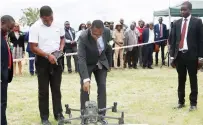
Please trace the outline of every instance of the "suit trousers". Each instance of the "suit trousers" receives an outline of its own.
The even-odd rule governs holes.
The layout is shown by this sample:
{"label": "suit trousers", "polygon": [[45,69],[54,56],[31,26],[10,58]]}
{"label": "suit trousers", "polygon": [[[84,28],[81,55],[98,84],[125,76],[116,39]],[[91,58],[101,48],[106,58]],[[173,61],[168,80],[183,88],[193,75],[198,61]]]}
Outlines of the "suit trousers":
{"label": "suit trousers", "polygon": [[149,45],[144,45],[143,48],[143,67],[151,67],[152,63],[152,58],[154,45],[152,44],[147,44]]}
{"label": "suit trousers", "polygon": [[1,125],[7,125],[6,111],[7,105],[7,93],[8,83],[2,82],[1,83]]}
{"label": "suit trousers", "polygon": [[[72,71],[71,58],[71,56],[66,56],[67,65],[68,69],[68,71]],[[67,48],[65,51],[65,53],[73,53],[77,52],[77,46],[75,46],[71,48]],[[77,64],[78,58],[77,60],[77,55],[73,55],[75,68],[75,71],[78,72],[78,68]],[[63,62],[64,62],[64,61],[63,60]],[[64,67],[64,66],[63,65],[63,67]]]}
{"label": "suit trousers", "polygon": [[[162,41],[158,43],[155,43],[159,45],[159,48],[161,48],[161,52],[162,64],[166,63],[165,62],[164,60],[165,52],[164,53],[166,43],[164,42],[166,41]],[[158,53],[160,52],[156,52],[155,55],[155,63],[158,64]],[[160,40],[161,40],[161,39],[160,38]]]}
{"label": "suit trousers", "polygon": [[[120,59],[120,67],[123,68],[124,64],[123,55],[124,49],[116,49],[114,52],[114,67],[117,68],[117,61],[116,60],[118,59],[118,55]],[[115,43],[115,48],[117,47],[121,47],[119,46],[116,44]]]}
{"label": "suit trousers", "polygon": [[49,84],[50,86],[52,95],[53,111],[55,119],[57,118],[58,114],[62,113],[61,94],[60,88],[61,86],[62,72],[62,68],[61,61],[58,61],[58,65],[52,64],[50,64],[48,60],[42,57],[38,56],[37,55],[35,63],[37,71],[38,83],[38,96],[40,116],[42,120],[47,120],[49,117]]}
{"label": "suit trousers", "polygon": [[[35,70],[34,72],[34,60],[29,60],[29,72],[32,74],[34,74]],[[31,52],[28,53],[29,57],[29,58],[34,57],[35,57],[35,54]]]}
{"label": "suit trousers", "polygon": [[[96,68],[92,67],[90,71],[89,69],[89,75],[91,78],[91,74],[94,73],[95,78],[97,85],[97,95],[98,93],[97,97],[98,107],[99,109],[106,108],[106,84],[107,70],[104,66],[102,67],[104,68],[100,69],[99,70],[97,65]],[[81,80],[81,86],[80,95],[81,109],[85,109],[85,102],[88,101],[89,101],[89,97],[88,92],[83,91],[83,80]],[[106,112],[101,112],[102,115],[105,115]]]}
{"label": "suit trousers", "polygon": [[138,57],[138,47],[133,47],[132,51],[128,51],[127,54],[128,67],[137,67]]}
{"label": "suit trousers", "polygon": [[191,91],[189,98],[190,98],[190,105],[192,106],[196,106],[197,104],[198,87],[197,78],[197,72],[198,60],[192,60],[188,59],[187,53],[185,53],[179,52],[177,57],[175,61],[177,73],[178,73],[178,96],[179,100],[178,103],[180,104],[184,104],[185,102],[185,87],[187,72],[188,71],[190,81],[190,85]]}
{"label": "suit trousers", "polygon": [[139,53],[138,58],[140,67],[141,66],[143,65],[143,55],[142,50],[143,46],[139,46],[138,49]]}

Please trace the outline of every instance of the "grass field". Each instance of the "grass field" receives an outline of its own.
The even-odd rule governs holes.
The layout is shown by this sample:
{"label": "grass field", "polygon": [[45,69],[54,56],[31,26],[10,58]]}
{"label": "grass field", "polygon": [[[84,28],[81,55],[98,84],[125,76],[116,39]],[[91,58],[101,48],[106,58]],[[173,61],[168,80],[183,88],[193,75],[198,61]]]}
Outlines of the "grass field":
{"label": "grass field", "polygon": [[[108,106],[112,106],[113,102],[118,102],[118,109],[125,112],[125,123],[138,124],[145,123],[151,125],[203,125],[203,73],[201,72],[198,73],[199,90],[198,101],[198,110],[194,112],[189,112],[189,97],[190,89],[189,82],[187,82],[186,87],[186,106],[184,109],[178,110],[172,108],[177,105],[177,74],[175,70],[167,67],[160,68],[156,66],[154,70],[146,69],[141,69],[139,66],[139,69],[112,70],[108,75],[107,82],[107,100]],[[25,68],[23,76],[16,76],[11,84],[9,84],[8,91],[8,106],[7,111],[8,121],[9,125],[40,125],[40,120],[38,106],[38,94],[37,77],[35,76],[33,77],[28,74],[27,68]],[[74,73],[69,75],[66,71],[63,75],[62,85],[61,89],[62,93],[62,98],[63,110],[65,110],[64,104],[69,104],[73,108],[80,108],[79,97],[79,92],[80,86],[79,79],[79,75]],[[91,90],[91,100],[96,100],[96,86],[94,78],[93,80]],[[52,125],[57,125],[53,117],[52,104],[50,97],[50,116],[49,120],[54,124]],[[115,114],[108,111],[107,115],[120,116],[120,114]],[[72,123],[76,125],[81,122],[76,121]],[[73,116],[77,116],[79,113],[73,113]],[[109,122],[113,123],[117,123],[117,121],[114,122],[110,120]],[[26,64],[25,67],[28,67]]]}

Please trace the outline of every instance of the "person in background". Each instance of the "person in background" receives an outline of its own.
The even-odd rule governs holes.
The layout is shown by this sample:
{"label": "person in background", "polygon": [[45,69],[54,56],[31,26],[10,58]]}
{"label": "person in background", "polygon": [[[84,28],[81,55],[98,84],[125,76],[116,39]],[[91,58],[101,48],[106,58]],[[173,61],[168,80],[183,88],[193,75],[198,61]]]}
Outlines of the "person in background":
{"label": "person in background", "polygon": [[[127,56],[128,68],[132,69],[131,68],[137,69],[138,53],[138,47],[132,47],[124,49],[127,51]],[[130,26],[130,30],[126,31],[125,34],[125,42],[124,40],[125,44],[123,45],[128,46],[133,45],[137,45],[138,41],[138,35],[135,31],[136,26],[135,24],[131,24]]]}
{"label": "person in background", "polygon": [[104,25],[105,27],[110,28],[110,22],[106,21],[105,20]]}
{"label": "person in background", "polygon": [[153,45],[155,38],[155,36],[153,28],[154,28],[153,22],[152,22],[150,23],[149,24],[149,28],[145,28],[143,32],[143,42],[141,43],[150,43],[152,44],[144,45],[143,48],[143,68],[145,69],[146,67],[150,69],[154,69],[152,67],[152,59],[154,44]]}
{"label": "person in background", "polygon": [[[120,47],[122,47],[124,44],[124,38],[125,38],[122,28],[122,24],[118,23],[117,25],[116,23],[115,29],[113,33],[113,40],[115,44],[115,48]],[[114,68],[118,68],[117,62],[118,58],[119,55],[120,57],[120,61],[119,59],[120,65],[120,67],[123,68],[124,66],[124,62],[123,57],[124,49],[115,49],[114,54]]]}
{"label": "person in background", "polygon": [[81,24],[80,25],[78,31],[77,31],[75,36],[75,40],[78,44],[79,35],[80,37],[81,33],[87,29],[85,24],[83,23]]}
{"label": "person in background", "polygon": [[[166,25],[161,22],[163,22],[163,18],[161,16],[159,19],[159,24],[156,24],[154,27],[155,37],[155,41],[157,41],[167,39],[167,29]],[[166,44],[166,40],[164,41],[162,41],[154,44],[160,45],[158,46],[161,47],[161,51],[162,65],[166,65],[164,59],[164,55],[165,55],[164,51]],[[154,65],[158,66],[158,53],[160,52],[156,52],[155,57],[155,62],[156,64]]]}
{"label": "person in background", "polygon": [[86,24],[87,29],[91,28],[91,24],[92,26],[91,21],[88,21]]}
{"label": "person in background", "polygon": [[[144,25],[145,25],[144,21],[140,20],[139,22],[139,26],[137,28],[139,32],[140,35],[138,40],[138,44],[142,44],[143,40],[143,34],[142,36],[144,29]],[[143,66],[143,57],[142,50],[143,46],[139,46],[138,48],[139,54],[138,58],[139,62],[139,65],[142,66]]]}
{"label": "person in background", "polygon": [[111,20],[110,25],[111,36],[111,38],[113,33],[114,27],[114,22],[112,21]]}
{"label": "person in background", "polygon": [[[23,32],[20,31],[20,28],[18,24],[16,23],[14,27],[12,32],[9,33],[8,37],[10,41],[13,45],[13,49],[12,56],[13,54],[13,59],[20,59],[24,58],[25,54],[25,48],[24,44],[25,40],[25,36]],[[16,64],[18,64],[19,74],[22,75],[22,60],[20,60],[16,62],[15,61],[13,66],[14,70],[14,77],[16,74]]]}
{"label": "person in background", "polygon": [[[30,47],[30,43],[28,42],[29,40],[29,31],[28,31],[25,36],[25,40],[28,44],[27,45],[26,52],[28,52],[29,59],[30,58],[34,58],[35,56],[35,54],[31,51]],[[35,73],[36,73],[35,69],[34,68],[34,60],[29,60],[29,71],[32,77],[34,74]],[[30,25],[30,28],[33,24],[32,22]]]}
{"label": "person in background", "polygon": [[[68,54],[69,53],[73,53],[77,52],[77,42],[75,40],[75,31],[71,26],[70,28],[70,24],[69,21],[66,21],[64,25],[65,25],[65,43],[64,52]],[[70,73],[72,73],[71,56],[66,56],[68,71]],[[77,56],[75,55],[73,55],[75,67],[75,71],[77,74],[78,70],[77,61]],[[64,66],[63,67],[64,69]]]}
{"label": "person in background", "polygon": [[59,25],[53,18],[53,13],[52,9],[48,6],[44,6],[40,8],[40,19],[33,24],[29,31],[29,39],[31,51],[36,55],[35,61],[35,65],[37,70],[38,86],[38,94],[39,108],[41,121],[43,125],[51,125],[51,124],[48,119],[49,119],[49,87],[50,85],[52,95],[53,109],[53,113],[55,120],[59,121],[58,125],[61,125],[61,121],[64,119],[61,100],[62,96],[61,97],[61,92],[62,70],[63,72],[61,58],[57,59],[57,57],[53,55],[57,52],[63,53],[64,43],[65,45],[64,39],[65,33],[63,25]]}
{"label": "person in background", "polygon": [[170,50],[171,66],[177,70],[178,76],[178,106],[174,108],[177,109],[181,109],[185,107],[185,87],[187,76],[187,71],[189,75],[191,92],[189,96],[190,102],[190,106],[189,111],[193,111],[197,110],[198,87],[197,71],[202,67],[203,63],[202,61],[203,57],[203,27],[202,20],[194,17],[191,14],[192,9],[192,5],[189,1],[185,2],[181,5],[181,11],[180,11],[182,18],[176,21],[173,26],[172,33],[171,45]]}
{"label": "person in background", "polygon": [[1,97],[1,125],[7,125],[6,111],[7,105],[7,98],[8,82],[9,84],[12,80],[13,76],[13,66],[12,53],[9,47],[8,42],[6,38],[8,32],[13,29],[13,28],[15,24],[15,20],[9,15],[5,15],[1,17],[1,66],[0,70],[1,78]]}
{"label": "person in background", "polygon": [[128,27],[125,23],[124,25],[124,19],[121,18],[120,21],[121,26],[122,24],[122,28],[124,32],[128,29]]}

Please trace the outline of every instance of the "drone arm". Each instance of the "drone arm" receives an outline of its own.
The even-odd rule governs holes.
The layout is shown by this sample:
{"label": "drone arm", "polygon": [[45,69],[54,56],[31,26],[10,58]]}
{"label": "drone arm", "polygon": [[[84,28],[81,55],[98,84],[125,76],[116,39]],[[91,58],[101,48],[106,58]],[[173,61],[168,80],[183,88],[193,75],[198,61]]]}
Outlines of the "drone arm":
{"label": "drone arm", "polygon": [[111,119],[115,119],[119,120],[121,118],[109,116],[100,116],[103,118]]}
{"label": "drone arm", "polygon": [[82,110],[76,109],[69,109],[72,111],[80,111]]}
{"label": "drone arm", "polygon": [[101,112],[112,109],[113,107],[114,106],[107,108],[99,109],[99,112]]}

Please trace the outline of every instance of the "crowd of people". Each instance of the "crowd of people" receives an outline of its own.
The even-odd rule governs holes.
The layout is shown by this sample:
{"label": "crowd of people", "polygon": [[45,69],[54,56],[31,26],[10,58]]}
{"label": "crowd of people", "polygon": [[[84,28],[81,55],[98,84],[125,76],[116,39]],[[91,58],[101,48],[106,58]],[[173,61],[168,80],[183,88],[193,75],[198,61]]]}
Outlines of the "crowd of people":
{"label": "crowd of people", "polygon": [[[13,75],[16,75],[16,64],[18,64],[20,74],[22,74],[22,61],[13,62],[13,59],[22,59],[25,54],[25,41],[28,41],[27,50],[29,57],[35,57],[35,60],[30,60],[30,71],[31,75],[34,75],[35,71],[33,67],[35,61],[36,70],[38,82],[38,96],[40,117],[43,125],[52,125],[49,121],[49,84],[51,89],[53,105],[54,118],[60,123],[65,119],[62,112],[61,93],[60,85],[61,87],[62,72],[65,70],[63,53],[72,53],[77,52],[77,56],[74,55],[75,72],[79,73],[81,79],[80,82],[81,86],[80,93],[81,110],[85,110],[85,102],[89,100],[89,96],[91,79],[91,75],[94,74],[98,89],[98,108],[101,109],[106,107],[106,82],[107,72],[111,70],[111,67],[118,68],[132,68],[137,69],[138,61],[140,66],[143,68],[153,69],[153,52],[156,52],[155,57],[155,65],[158,65],[158,58],[159,48],[161,48],[162,65],[165,65],[164,54],[164,50],[168,38],[170,48],[170,65],[178,71],[178,105],[175,109],[180,109],[185,107],[185,87],[187,71],[189,75],[191,87],[190,102],[190,106],[189,110],[193,111],[197,109],[197,97],[198,93],[197,78],[197,71],[203,64],[203,27],[202,20],[191,16],[192,4],[189,2],[184,2],[181,6],[181,13],[182,17],[174,23],[169,36],[165,23],[164,25],[162,17],[159,18],[159,24],[155,25],[151,22],[146,25],[144,21],[140,20],[137,26],[136,22],[132,22],[129,27],[125,24],[123,18],[117,23],[105,21],[95,20],[92,22],[88,21],[87,24],[82,23],[77,32],[70,26],[69,20],[64,23],[64,27],[59,26],[53,19],[53,12],[50,6],[44,6],[40,8],[40,19],[32,25],[28,33],[25,34],[21,32],[19,26],[11,16],[7,15],[1,17],[1,125],[7,125],[6,115],[7,99],[7,92],[8,84],[12,81]],[[71,56],[67,56],[66,58],[68,70],[69,73],[72,73]],[[104,125],[108,125],[107,121],[104,119],[98,119]],[[103,111],[99,114],[105,116],[105,112]],[[84,125],[86,124],[86,120],[80,124]]]}
{"label": "crowd of people", "polygon": [[[151,23],[146,24],[143,20],[139,20],[137,24],[134,20],[129,26],[124,23],[124,19],[120,19],[117,24],[111,21],[104,21],[104,25],[109,31],[110,35],[108,39],[109,44],[111,49],[113,48],[117,48],[125,46],[131,46],[135,45],[134,47],[130,47],[117,49],[113,50],[112,59],[112,63],[111,67],[114,67],[115,69],[122,68],[127,68],[131,69],[132,68],[137,69],[139,63],[140,67],[152,69],[153,58],[152,55],[155,51],[155,65],[158,66],[158,58],[159,48],[161,48],[161,59],[162,65],[166,65],[165,60],[164,50],[166,45],[167,45],[168,31],[165,24],[163,24],[163,19],[161,16],[159,19],[159,23],[155,25]],[[35,54],[30,51],[30,45],[28,41],[29,35],[29,31],[24,33],[20,29],[19,24],[16,23],[11,33],[8,35],[10,46],[12,49],[13,59],[23,59],[18,61],[14,62],[14,75],[16,75],[16,64],[18,64],[18,70],[20,75],[22,75],[22,62],[25,55],[25,51],[28,53],[29,57],[35,57]],[[64,25],[65,39],[65,46],[63,52],[67,54],[70,53],[76,53],[78,46],[78,40],[81,33],[91,27],[91,23],[89,20],[86,24],[84,23],[80,23],[78,30],[72,28],[69,21],[65,21]],[[71,61],[71,56],[67,56],[64,58],[63,56],[62,66],[64,71],[64,60],[67,64],[67,69],[69,73],[73,72]],[[30,58],[29,63],[29,71],[32,76],[37,72],[34,67],[34,60]],[[152,39],[151,42],[162,40],[164,40],[156,43],[151,45],[150,49],[143,46],[142,43],[148,42],[148,37]],[[74,62],[75,72],[78,72],[77,59],[78,61],[77,55],[73,55]],[[149,28],[153,31],[153,34],[149,34],[148,32],[144,32],[144,29],[146,29]],[[27,48],[24,47],[27,42]],[[29,25],[31,27],[33,23]],[[66,58],[66,62],[64,59]],[[151,37],[148,36],[151,35]]]}

